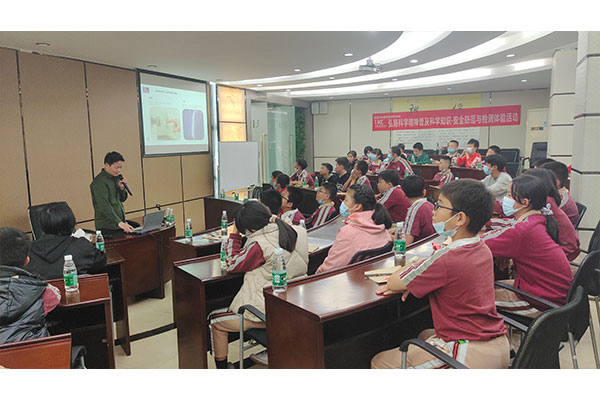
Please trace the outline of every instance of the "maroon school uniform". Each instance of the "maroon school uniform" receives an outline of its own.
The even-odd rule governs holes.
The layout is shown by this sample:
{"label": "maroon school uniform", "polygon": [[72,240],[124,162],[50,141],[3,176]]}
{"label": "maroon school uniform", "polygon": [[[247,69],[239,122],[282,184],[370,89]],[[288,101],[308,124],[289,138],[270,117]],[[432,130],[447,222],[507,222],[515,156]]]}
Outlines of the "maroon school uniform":
{"label": "maroon school uniform", "polygon": [[392,161],[387,164],[386,169],[390,170],[391,169],[396,171],[402,179],[405,175],[410,175],[414,174],[409,162],[401,158],[399,158],[396,162]]}
{"label": "maroon school uniform", "polygon": [[303,177],[309,187],[314,187],[314,180],[310,174],[305,170],[298,174],[296,171],[290,178],[290,181],[302,181]]}
{"label": "maroon school uniform", "polygon": [[298,209],[294,209],[281,214],[280,217],[281,219],[288,218],[290,219],[293,225],[299,225],[301,220],[305,220],[305,218],[302,214]]}
{"label": "maroon school uniform", "polygon": [[435,175],[433,180],[437,182],[438,182],[438,186],[442,187],[445,184],[453,180],[454,180],[454,176],[452,172],[451,171],[447,171],[446,173],[439,172]]}
{"label": "maroon school uniform", "polygon": [[400,186],[396,186],[381,194],[377,202],[381,204],[388,210],[393,222],[398,222],[405,221],[407,213],[408,208],[410,207],[410,203],[408,199]]}
{"label": "maroon school uniform", "polygon": [[377,174],[380,169],[385,166],[384,162],[378,165],[373,163],[370,163],[368,167],[369,172],[373,174]]}
{"label": "maroon school uniform", "polygon": [[561,200],[560,207],[565,213],[573,225],[576,225],[579,215],[578,211],[577,206],[570,193],[566,188],[560,189]]}
{"label": "maroon school uniform", "polygon": [[532,214],[520,221],[516,221],[509,226],[483,234],[483,238],[495,257],[512,258],[516,274],[514,285],[517,288],[560,305],[565,304],[566,297],[572,280],[572,275],[569,263],[562,249],[550,237],[546,231],[546,218],[540,214]]}
{"label": "maroon school uniform", "polygon": [[428,295],[432,313],[435,335],[445,341],[467,340],[476,341],[486,341],[507,334],[503,319],[497,314],[494,293],[493,259],[490,250],[479,237],[475,237],[457,240],[437,251],[428,259],[404,271],[400,277],[412,295],[418,298]]}
{"label": "maroon school uniform", "polygon": [[557,223],[559,230],[559,238],[560,246],[569,261],[572,261],[576,259],[580,252],[580,241],[576,231],[573,225],[566,214],[556,203],[552,197],[548,197],[547,201],[550,205],[551,211],[553,212],[553,216]]}
{"label": "maroon school uniform", "polygon": [[432,223],[433,210],[434,206],[424,198],[422,198],[414,202],[408,209],[405,224],[405,233],[414,236],[414,243],[435,233]]}
{"label": "maroon school uniform", "polygon": [[321,225],[325,223],[329,218],[332,215],[336,212],[334,205],[323,204],[318,207],[313,213],[309,219],[306,224],[307,228],[313,228]]}
{"label": "maroon school uniform", "polygon": [[365,175],[364,175],[357,179],[356,184],[360,185],[364,185],[369,187],[372,188],[369,178]]}

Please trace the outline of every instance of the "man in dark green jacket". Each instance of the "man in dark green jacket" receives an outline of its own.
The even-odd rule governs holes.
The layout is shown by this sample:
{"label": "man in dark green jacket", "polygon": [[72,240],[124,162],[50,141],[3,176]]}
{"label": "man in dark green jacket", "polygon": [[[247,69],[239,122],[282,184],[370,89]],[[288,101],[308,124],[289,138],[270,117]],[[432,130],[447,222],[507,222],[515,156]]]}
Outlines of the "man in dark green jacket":
{"label": "man in dark green jacket", "polygon": [[90,186],[95,216],[95,228],[109,234],[119,230],[130,232],[134,228],[126,222],[124,208],[122,204],[128,197],[124,184],[128,183],[126,179],[120,176],[124,161],[123,157],[120,153],[112,151],[106,154],[104,161],[104,168],[94,179]]}

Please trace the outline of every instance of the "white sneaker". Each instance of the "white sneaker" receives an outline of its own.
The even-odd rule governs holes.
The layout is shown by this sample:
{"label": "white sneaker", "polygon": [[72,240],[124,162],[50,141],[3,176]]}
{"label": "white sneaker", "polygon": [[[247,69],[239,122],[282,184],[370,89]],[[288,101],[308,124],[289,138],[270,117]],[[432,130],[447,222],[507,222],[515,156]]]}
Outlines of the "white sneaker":
{"label": "white sneaker", "polygon": [[265,350],[259,353],[253,354],[252,353],[249,357],[250,359],[257,364],[267,367],[268,367],[268,357],[267,350]]}

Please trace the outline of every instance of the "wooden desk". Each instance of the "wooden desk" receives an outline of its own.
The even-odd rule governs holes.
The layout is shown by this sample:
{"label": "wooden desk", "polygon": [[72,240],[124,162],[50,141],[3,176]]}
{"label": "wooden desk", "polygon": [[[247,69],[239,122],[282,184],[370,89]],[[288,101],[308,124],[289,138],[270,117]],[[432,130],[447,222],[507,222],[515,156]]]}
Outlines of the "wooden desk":
{"label": "wooden desk", "polygon": [[128,303],[126,285],[127,281],[126,272],[126,268],[124,268],[124,258],[113,248],[106,248],[107,263],[103,271],[107,273],[109,278],[109,282],[112,298],[112,302],[113,320],[116,324],[116,340],[128,357],[131,353],[131,346],[128,310]]}
{"label": "wooden desk", "polygon": [[122,233],[106,238],[106,248],[114,248],[124,259],[123,268],[127,271],[125,283],[125,292],[127,297],[145,293],[152,297],[165,298],[164,284],[171,279],[172,270],[169,255],[169,238],[175,237],[175,226],[164,226],[157,230],[140,235]]}
{"label": "wooden desk", "polygon": [[71,333],[72,345],[82,345],[86,347],[87,353],[85,361],[88,368],[115,368],[112,316],[108,274],[98,274],[79,277],[79,291],[74,294],[65,295],[64,281],[60,279],[49,280],[48,283],[58,288],[61,292],[61,301],[58,307],[52,311],[46,316],[51,334],[55,335],[65,333]]}
{"label": "wooden desk", "polygon": [[[455,167],[451,167],[451,171],[452,171],[455,177],[464,178],[468,178],[480,180],[486,177],[485,173],[481,170],[475,168]],[[425,180],[432,180],[439,171],[439,167],[436,165],[413,165],[413,169],[420,170],[420,176]]]}
{"label": "wooden desk", "polygon": [[[206,354],[210,347],[210,336],[208,328],[207,317],[212,310],[228,307],[243,284],[243,274],[228,274],[221,271],[219,255],[213,255],[174,263],[173,282],[173,302],[175,323],[177,328],[179,368],[207,368],[208,364]],[[308,231],[309,237],[309,245],[323,246],[309,254],[309,271],[315,272],[327,255],[329,249],[335,238],[335,234],[343,223],[343,219],[337,217],[326,224]]]}
{"label": "wooden desk", "polygon": [[[427,298],[419,299],[411,296],[403,303],[400,295],[380,297],[375,292],[379,285],[363,277],[365,271],[394,266],[393,254],[388,254],[329,273],[305,278],[289,284],[286,292],[274,294],[270,287],[264,289],[267,323],[269,368],[369,368],[371,358],[378,352],[398,346],[403,340],[417,336],[420,331],[433,326]],[[443,238],[436,236],[411,245],[407,253],[409,258],[416,256],[426,259],[432,252],[431,241],[442,242]]]}
{"label": "wooden desk", "polygon": [[0,365],[6,368],[17,369],[70,369],[71,353],[71,334],[65,334],[0,345]]}
{"label": "wooden desk", "polygon": [[435,201],[438,201],[441,188],[439,187],[441,186],[434,185],[430,185],[428,188],[427,192],[427,196],[431,198]]}
{"label": "wooden desk", "polygon": [[213,196],[208,196],[204,198],[205,229],[208,230],[218,228],[220,228],[222,213],[223,210],[227,211],[227,214],[229,221],[233,221],[236,212],[244,202],[230,198],[223,199]]}

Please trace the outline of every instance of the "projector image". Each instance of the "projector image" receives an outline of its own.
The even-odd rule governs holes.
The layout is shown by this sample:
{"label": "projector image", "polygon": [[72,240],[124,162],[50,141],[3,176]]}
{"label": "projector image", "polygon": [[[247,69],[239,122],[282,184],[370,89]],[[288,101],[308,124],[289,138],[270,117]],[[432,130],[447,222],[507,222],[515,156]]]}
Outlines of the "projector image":
{"label": "projector image", "polygon": [[368,74],[379,73],[381,72],[381,64],[374,64],[373,60],[370,58],[368,58],[365,65],[360,65],[359,68],[359,72]]}

